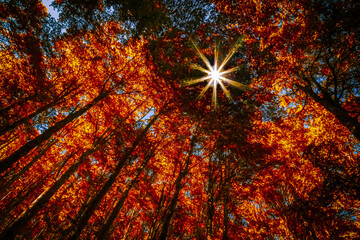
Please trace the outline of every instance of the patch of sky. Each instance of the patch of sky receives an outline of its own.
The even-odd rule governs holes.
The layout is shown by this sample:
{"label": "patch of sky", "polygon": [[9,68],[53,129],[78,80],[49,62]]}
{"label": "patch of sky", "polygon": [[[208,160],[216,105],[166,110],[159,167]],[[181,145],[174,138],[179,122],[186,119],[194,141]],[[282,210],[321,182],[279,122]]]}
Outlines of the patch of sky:
{"label": "patch of sky", "polygon": [[136,158],[132,160],[133,165],[134,164],[139,163],[141,159],[138,157],[136,157]]}
{"label": "patch of sky", "polygon": [[147,175],[150,177],[152,177],[154,172],[152,171],[154,170],[150,169],[147,171]]}
{"label": "patch of sky", "polygon": [[142,115],[141,119],[145,124],[148,124],[151,118],[155,115],[156,109],[156,108],[151,107],[149,111],[143,116]]}
{"label": "patch of sky", "polygon": [[92,165],[100,163],[94,158],[95,157],[90,156],[91,163]]}
{"label": "patch of sky", "polygon": [[248,223],[249,224],[247,220],[243,218],[240,220],[240,222],[244,227],[248,227]]}
{"label": "patch of sky", "polygon": [[311,127],[311,123],[313,119],[313,115],[310,114],[306,116],[304,120],[305,124],[304,122],[304,127],[307,128]]}
{"label": "patch of sky", "polygon": [[253,180],[250,178],[247,179],[243,182],[246,184],[252,184]]}
{"label": "patch of sky", "polygon": [[360,150],[360,143],[358,142],[359,143],[355,143],[353,146],[353,150],[355,154],[359,154]]}
{"label": "patch of sky", "polygon": [[277,164],[277,163],[273,165],[273,169],[279,169],[280,168],[280,164]]}
{"label": "patch of sky", "polygon": [[106,6],[105,11],[108,15],[112,15],[115,14],[115,8],[112,6],[108,7],[107,8]]}
{"label": "patch of sky", "polygon": [[42,124],[36,124],[34,125],[35,129],[37,129],[39,132],[41,134],[46,131],[49,127],[49,125],[45,123],[40,123]]}
{"label": "patch of sky", "polygon": [[204,152],[205,154],[205,150],[204,150],[202,145],[198,143],[195,143],[194,150],[194,155],[201,156],[201,157],[205,157]]}
{"label": "patch of sky", "polygon": [[[277,119],[285,116],[286,111],[285,111],[286,109],[280,107],[279,104],[269,103],[265,103],[260,106],[260,109],[262,113],[262,121],[264,122],[273,121],[277,120]],[[277,102],[278,97],[275,97],[275,102]]]}
{"label": "patch of sky", "polygon": [[52,6],[50,5],[55,1],[51,0],[42,0],[43,4],[47,7],[48,11],[48,12],[51,16],[57,20],[59,19],[59,12]]}
{"label": "patch of sky", "polygon": [[149,227],[144,224],[146,223],[143,223],[142,227],[144,232],[147,233],[151,230],[150,229]]}
{"label": "patch of sky", "polygon": [[[43,120],[43,115],[41,114],[31,119],[35,122],[37,122],[38,123],[34,125],[35,129],[37,129],[38,130],[40,134],[47,130],[50,126],[50,125],[47,120]],[[58,109],[54,109],[47,113],[46,116],[47,118],[44,119],[50,119],[58,115],[59,113]],[[62,114],[65,116],[67,116],[72,110],[71,108],[70,111],[63,112]],[[76,109],[74,108],[73,108],[74,110]]]}
{"label": "patch of sky", "polygon": [[356,223],[358,219],[356,215],[356,212],[360,210],[358,209],[351,209],[345,210],[341,208],[339,210],[339,214],[342,219],[347,220],[354,221],[352,222]]}
{"label": "patch of sky", "polygon": [[[286,206],[290,206],[291,204],[291,203],[288,196],[284,196],[284,200],[283,204]],[[284,189],[275,188],[277,189],[275,190],[279,195],[283,195],[284,193]]]}
{"label": "patch of sky", "polygon": [[278,215],[277,217],[274,213],[270,213],[269,216],[270,219],[278,219]]}
{"label": "patch of sky", "polygon": [[[219,15],[217,10],[215,4],[205,1],[197,0],[186,0],[188,1],[180,0],[164,0],[165,3],[168,9],[167,14],[173,27],[183,30],[190,33],[195,31],[193,25],[200,25],[211,22],[214,22]],[[187,9],[191,9],[190,11]]]}
{"label": "patch of sky", "polygon": [[[124,28],[129,30],[129,33],[131,32],[135,32],[136,31],[137,23],[137,22],[132,21],[128,20],[123,23]],[[127,35],[122,36],[121,40],[125,42],[131,37],[130,35],[130,33],[128,37]]]}
{"label": "patch of sky", "polygon": [[284,238],[277,235],[275,235],[270,238],[265,238],[268,240],[273,240],[273,239],[277,240],[284,239]]}
{"label": "patch of sky", "polygon": [[[5,36],[5,34],[0,34],[0,41],[1,45],[10,45],[10,41],[8,37]],[[1,22],[2,26],[4,29],[8,29],[10,28],[10,24],[6,22]],[[1,46],[2,49],[5,46]]]}
{"label": "patch of sky", "polygon": [[114,90],[116,94],[121,95],[125,93],[124,89],[122,88],[115,88]]}

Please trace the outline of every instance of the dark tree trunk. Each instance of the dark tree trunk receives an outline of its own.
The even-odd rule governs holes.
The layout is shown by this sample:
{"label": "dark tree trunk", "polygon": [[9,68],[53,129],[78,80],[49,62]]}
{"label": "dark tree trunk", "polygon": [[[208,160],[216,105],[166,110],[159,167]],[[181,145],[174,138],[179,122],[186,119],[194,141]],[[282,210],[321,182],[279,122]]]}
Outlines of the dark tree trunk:
{"label": "dark tree trunk", "polygon": [[153,124],[158,118],[160,114],[154,116],[152,120],[148,123],[146,127],[141,133],[135,140],[131,148],[126,151],[119,161],[117,165],[112,174],[100,190],[90,201],[86,210],[80,219],[75,230],[73,231],[68,239],[74,240],[79,238],[82,231],[86,225],[95,210],[100,203],[103,198],[110,189],[116,180],[120,172],[126,163],[129,159],[131,154],[143,139],[146,135],[148,131]]}
{"label": "dark tree trunk", "polygon": [[[70,95],[76,88],[73,86],[71,86],[67,88],[63,90],[63,91],[56,99],[34,111],[34,112],[18,120],[17,120],[11,124],[8,124],[0,128],[0,136],[4,135],[6,133],[27,122],[32,118],[35,117],[41,113],[46,111],[49,109],[66,101],[66,97]],[[41,94],[40,97],[38,93],[19,102],[23,103],[31,99],[40,99],[37,101],[40,101],[41,97]],[[15,105],[14,103],[13,106],[10,106],[5,109],[1,110],[0,111],[0,116],[5,117],[3,112],[7,112],[16,106]],[[47,94],[42,94],[42,95],[46,95]]]}
{"label": "dark tree trunk", "polygon": [[57,140],[51,142],[43,149],[41,149],[37,155],[23,168],[14,176],[2,187],[1,188],[1,192],[3,192],[7,190],[10,186],[26,172],[30,169],[30,167],[34,164],[45,154],[47,150],[57,142]]}
{"label": "dark tree trunk", "polygon": [[196,137],[194,136],[191,141],[191,148],[189,153],[186,159],[185,166],[185,168],[181,171],[180,172],[175,182],[175,191],[165,216],[163,219],[163,224],[160,235],[158,239],[161,240],[166,240],[168,233],[168,232],[170,225],[171,220],[175,212],[177,205],[177,204],[179,197],[180,192],[182,188],[183,187],[181,183],[184,178],[185,178],[187,173],[188,173],[190,162],[194,147]]}
{"label": "dark tree trunk", "polygon": [[321,97],[317,94],[314,92],[312,88],[308,86],[303,87],[305,86],[296,85],[296,86],[308,95],[315,101],[324,107],[325,109],[333,114],[343,126],[345,126],[354,137],[359,141],[360,141],[360,124],[358,120],[358,115],[351,117],[348,112],[344,109],[338,101],[333,100],[333,99],[326,91],[321,88],[321,86],[317,86],[319,87],[323,96]]}
{"label": "dark tree trunk", "polygon": [[75,119],[79,117],[103,99],[109,95],[109,92],[103,92],[98,96],[90,103],[89,103],[82,108],[75,112],[70,114],[65,118],[56,123],[41,134],[21,147],[11,155],[0,162],[0,174],[8,169],[15,163],[30,152],[30,151],[44,142],[50,138],[54,134],[60,130],[66,125]]}
{"label": "dark tree trunk", "polygon": [[224,223],[223,238],[221,239],[225,240],[228,240],[228,233],[229,217],[228,200],[228,186],[225,186],[224,189],[223,197],[224,217]]}
{"label": "dark tree trunk", "polygon": [[139,177],[150,160],[151,158],[154,154],[150,153],[146,158],[142,164],[137,171],[137,173],[135,177],[131,182],[124,193],[122,195],[120,199],[116,205],[107,221],[106,221],[104,225],[102,225],[98,232],[97,237],[97,239],[101,240],[104,239],[108,239],[110,236],[109,231],[112,225],[119,213],[130,191],[135,185],[137,182]]}
{"label": "dark tree trunk", "polygon": [[9,226],[0,234],[0,239],[15,239],[17,233],[23,229],[28,222],[40,211],[57,191],[70,177],[78,168],[88,157],[99,149],[99,145],[88,150],[82,154],[78,161],[71,166],[61,177],[58,181],[57,181],[47,190],[38,197],[35,202],[33,202],[29,208],[25,211]]}
{"label": "dark tree trunk", "polygon": [[148,239],[154,239],[156,235],[159,228],[159,225],[157,220],[156,219],[156,218],[160,213],[164,206],[166,199],[165,192],[165,188],[166,184],[164,182],[163,185],[160,197],[159,202],[156,208],[154,215],[154,220],[151,225],[149,232]]}

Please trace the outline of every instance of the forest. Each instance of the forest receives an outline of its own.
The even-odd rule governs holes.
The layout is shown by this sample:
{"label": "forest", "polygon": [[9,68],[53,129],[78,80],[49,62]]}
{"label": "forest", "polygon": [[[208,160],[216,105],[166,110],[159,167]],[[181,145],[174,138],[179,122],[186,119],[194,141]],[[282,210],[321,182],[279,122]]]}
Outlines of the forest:
{"label": "forest", "polygon": [[350,0],[64,0],[49,1],[50,7],[40,0],[0,0],[0,240],[19,239],[133,239],[137,240],[194,239],[300,239],[360,239],[360,0]]}

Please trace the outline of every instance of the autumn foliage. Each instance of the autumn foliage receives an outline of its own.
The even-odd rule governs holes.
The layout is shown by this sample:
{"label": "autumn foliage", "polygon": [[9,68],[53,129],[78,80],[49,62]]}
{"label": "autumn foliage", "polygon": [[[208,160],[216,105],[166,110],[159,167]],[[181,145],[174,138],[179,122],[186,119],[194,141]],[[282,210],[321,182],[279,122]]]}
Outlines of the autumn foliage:
{"label": "autumn foliage", "polygon": [[[0,239],[305,239],[360,239],[360,159],[359,154],[360,124],[359,65],[360,3],[351,0],[241,1],[222,0],[204,1],[137,0],[127,4],[114,1],[57,1],[53,3],[60,13],[59,20],[52,19],[40,0],[19,1],[0,2]],[[245,90],[226,85],[234,101],[230,103],[219,87],[217,109],[211,106],[211,91],[198,98],[207,81],[186,87],[184,81],[204,77],[190,65],[203,63],[192,43],[212,61],[214,55],[222,59],[237,46],[236,51],[227,63],[230,68],[238,66],[229,76],[233,81],[250,86]]]}

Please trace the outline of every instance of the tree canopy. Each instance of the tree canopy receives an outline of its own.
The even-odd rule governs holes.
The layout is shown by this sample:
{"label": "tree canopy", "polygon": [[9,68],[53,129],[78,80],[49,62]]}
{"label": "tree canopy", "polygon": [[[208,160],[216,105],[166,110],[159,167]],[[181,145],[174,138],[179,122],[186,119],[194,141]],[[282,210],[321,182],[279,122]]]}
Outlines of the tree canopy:
{"label": "tree canopy", "polygon": [[51,4],[59,14],[59,19],[53,18],[41,0],[2,0],[0,7],[0,239],[293,239],[360,239],[360,145],[360,69],[360,2],[355,0],[286,0],[282,1],[230,0],[136,0],[128,1],[106,0],[55,0]]}

